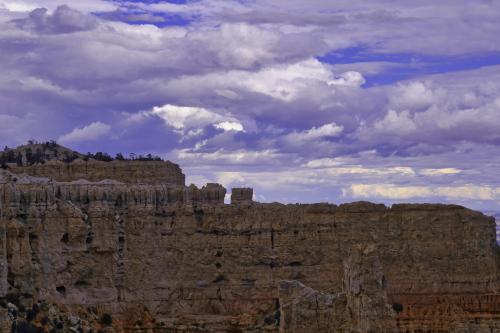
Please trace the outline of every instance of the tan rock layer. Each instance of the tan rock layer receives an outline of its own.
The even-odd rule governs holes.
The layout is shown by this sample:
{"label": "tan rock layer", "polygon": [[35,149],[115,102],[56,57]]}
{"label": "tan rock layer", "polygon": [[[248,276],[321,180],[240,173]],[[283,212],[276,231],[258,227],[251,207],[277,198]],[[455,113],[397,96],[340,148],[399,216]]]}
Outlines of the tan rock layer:
{"label": "tan rock layer", "polygon": [[85,161],[80,158],[70,163],[55,160],[49,161],[43,164],[36,164],[29,166],[18,166],[15,164],[9,164],[9,170],[14,173],[19,174],[24,173],[36,177],[47,177],[62,182],[69,182],[82,179],[94,182],[106,179],[111,179],[126,183],[161,184],[161,183],[185,186],[185,176],[178,165],[170,162],[154,161],[116,161],[107,162],[92,160]]}

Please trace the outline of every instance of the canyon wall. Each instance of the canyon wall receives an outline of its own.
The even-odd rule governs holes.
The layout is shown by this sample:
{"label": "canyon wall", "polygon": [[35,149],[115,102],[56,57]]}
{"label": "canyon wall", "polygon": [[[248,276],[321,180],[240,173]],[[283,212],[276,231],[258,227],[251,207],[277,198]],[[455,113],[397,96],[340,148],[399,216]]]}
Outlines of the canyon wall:
{"label": "canyon wall", "polygon": [[53,160],[40,164],[36,164],[28,166],[19,166],[14,163],[9,164],[9,170],[14,173],[19,174],[23,173],[37,177],[47,177],[62,182],[67,182],[82,179],[94,182],[106,179],[111,179],[126,183],[130,183],[159,184],[164,183],[166,184],[185,185],[185,176],[178,165],[167,161],[135,161],[131,160],[123,161],[116,160],[108,162],[92,160],[77,159],[70,163],[66,163],[58,160]]}
{"label": "canyon wall", "polygon": [[500,253],[495,238],[495,221],[481,214],[455,205],[394,205],[390,207],[364,202],[340,205],[322,204],[300,205],[264,204],[251,202],[251,189],[236,190],[232,205],[224,204],[225,189],[217,184],[209,184],[201,189],[177,183],[135,184],[112,180],[96,182],[70,181],[80,175],[66,181],[17,175],[1,170],[0,182],[0,327],[3,331],[31,329],[62,332],[112,331],[117,332],[278,332],[282,333],[333,332],[498,332],[500,328]]}

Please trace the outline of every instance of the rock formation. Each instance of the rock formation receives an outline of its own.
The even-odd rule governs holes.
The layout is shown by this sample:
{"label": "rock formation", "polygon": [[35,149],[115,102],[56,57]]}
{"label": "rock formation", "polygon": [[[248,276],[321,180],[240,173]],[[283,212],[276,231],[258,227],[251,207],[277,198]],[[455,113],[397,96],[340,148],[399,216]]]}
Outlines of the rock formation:
{"label": "rock formation", "polygon": [[182,171],[169,167],[147,170],[153,162],[121,161],[130,165],[114,169],[114,162],[84,163],[78,159],[69,163],[58,161],[65,170],[79,170],[85,164],[88,171],[63,172],[64,177],[58,178],[50,163],[0,170],[0,328],[1,332],[122,332],[263,332],[289,333],[322,332],[500,332],[500,251],[495,239],[495,219],[459,206],[449,205],[394,205],[390,208],[365,202],[339,205],[325,204],[295,205],[252,203],[250,189],[233,190],[233,204],[223,204],[226,190],[216,183],[200,188],[184,186]]}
{"label": "rock formation", "polygon": [[232,189],[231,198],[231,204],[246,203],[251,203],[253,200],[253,189],[251,188],[234,188]]}
{"label": "rock formation", "polygon": [[396,332],[396,311],[389,305],[386,290],[386,281],[376,249],[373,245],[356,245],[349,252],[349,256],[344,262],[343,290],[335,294],[329,294],[308,288],[296,280],[290,281],[282,281],[279,285],[279,300],[281,305],[280,320],[280,333],[290,332],[301,333],[314,332],[318,333],[327,332]]}
{"label": "rock formation", "polygon": [[[124,183],[139,184],[171,184],[185,186],[185,176],[179,166],[171,162],[152,159],[148,160],[114,160],[108,155],[109,161],[103,161],[84,155],[53,143],[48,142],[44,144],[31,144],[0,152],[0,159],[8,160],[7,156],[11,154],[11,163],[4,163],[12,173],[25,173],[37,177],[45,177],[62,182],[66,182],[83,179],[88,181],[95,182],[107,179],[113,179]],[[14,159],[18,163],[12,163]],[[42,163],[32,163],[38,161]]]}

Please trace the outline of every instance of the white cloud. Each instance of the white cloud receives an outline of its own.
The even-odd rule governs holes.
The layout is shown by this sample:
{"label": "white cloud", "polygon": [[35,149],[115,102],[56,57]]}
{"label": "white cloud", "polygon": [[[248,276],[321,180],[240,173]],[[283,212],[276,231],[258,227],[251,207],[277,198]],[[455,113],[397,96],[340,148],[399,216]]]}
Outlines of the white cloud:
{"label": "white cloud", "polygon": [[17,116],[5,114],[0,114],[0,140],[5,144],[15,142],[22,142],[27,140],[33,138],[32,135],[35,135],[34,130],[39,125],[39,121],[36,119],[34,114],[28,113],[27,115],[21,116]]}
{"label": "white cloud", "polygon": [[341,158],[320,158],[322,159],[317,159],[309,161],[305,164],[306,167],[311,168],[329,168],[339,166],[343,164],[345,164],[345,159]]}
{"label": "white cloud", "polygon": [[494,188],[487,186],[480,186],[468,185],[466,186],[442,187],[436,188],[434,192],[437,195],[443,197],[456,199],[489,200],[494,200],[500,196],[496,195],[500,194]]}
{"label": "white cloud", "polygon": [[213,122],[214,118],[219,116],[203,108],[179,106],[167,104],[159,107],[154,107],[151,113],[163,119],[166,124],[178,130],[182,130],[186,128],[202,127]]}
{"label": "white cloud", "polygon": [[376,176],[401,175],[406,176],[414,176],[415,174],[414,170],[410,167],[397,167],[377,168],[373,168],[358,166],[349,166],[347,167],[343,167],[331,168],[326,170],[327,173],[332,175],[353,174],[367,175]]}
{"label": "white cloud", "polygon": [[358,87],[364,84],[366,81],[361,73],[354,71],[349,71],[339,75],[339,76],[328,82],[329,85],[350,86],[353,87]]}
{"label": "white cloud", "polygon": [[412,82],[397,85],[390,96],[390,104],[391,106],[400,110],[411,109],[419,109],[427,107],[437,102],[444,93],[441,89],[432,89],[429,85],[429,83],[418,81],[412,81]]}
{"label": "white cloud", "polygon": [[206,75],[190,76],[185,76],[169,83],[171,88],[184,90],[189,87],[204,87],[220,96],[233,100],[239,97],[235,90],[244,91],[266,95],[285,102],[292,102],[300,97],[307,96],[314,96],[318,97],[318,93],[333,95],[335,88],[348,87],[359,87],[364,81],[361,74],[356,72],[349,72],[336,76],[328,65],[322,63],[316,59],[312,58],[288,64],[269,65],[258,71],[249,71],[235,70],[211,73]]}
{"label": "white cloud", "polygon": [[23,12],[30,11],[36,8],[37,8],[36,5],[18,1],[2,1],[1,3],[0,1],[0,6],[10,11],[19,12]]}
{"label": "white cloud", "polygon": [[348,196],[364,198],[376,198],[399,199],[422,198],[442,197],[448,199],[475,200],[496,200],[500,197],[500,193],[499,189],[488,186],[469,185],[459,186],[431,187],[433,186],[401,186],[393,184],[354,184],[343,190],[344,195]]}
{"label": "white cloud", "polygon": [[94,141],[99,139],[108,134],[112,127],[108,125],[98,121],[90,124],[84,127],[80,128],[76,128],[71,132],[66,134],[59,137],[58,141],[63,144],[76,143],[87,141]]}
{"label": "white cloud", "polygon": [[301,91],[308,88],[308,81],[317,81],[326,83],[333,79],[333,74],[329,71],[327,67],[315,59],[311,59],[293,64],[279,65],[271,66],[255,73],[235,73],[240,77],[235,79],[240,81],[245,88],[251,91],[267,95],[285,101],[293,101]]}
{"label": "white cloud", "polygon": [[340,126],[334,123],[328,123],[330,124],[326,124],[319,127],[314,127],[304,132],[300,133],[302,135],[304,139],[314,139],[326,137],[333,137],[337,136],[341,134],[343,130],[343,126]]}
{"label": "white cloud", "polygon": [[427,176],[432,176],[451,175],[458,174],[462,172],[463,171],[455,168],[446,168],[434,169],[426,168],[428,169],[423,169],[418,172],[421,174]]}
{"label": "white cloud", "polygon": [[[238,24],[224,24],[219,28],[214,31],[218,38],[211,38],[207,44],[208,50],[214,52],[221,63],[232,63],[241,68],[248,68],[263,60],[272,60],[275,56],[274,49],[281,36],[274,30],[242,23]],[[214,32],[208,31],[201,34],[196,34],[195,37],[203,41],[207,41],[207,36]]]}
{"label": "white cloud", "polygon": [[102,11],[110,11],[114,10],[118,7],[111,2],[102,0],[95,0],[73,1],[69,2],[66,0],[5,0],[0,2],[0,6],[2,5],[6,8],[11,11],[15,11],[24,12],[33,10],[37,8],[46,8],[50,10],[55,10],[58,6],[65,5],[69,5],[73,8],[80,11],[88,13]]}
{"label": "white cloud", "polygon": [[299,145],[307,141],[312,141],[329,137],[336,137],[340,135],[343,130],[343,126],[340,126],[335,123],[331,123],[316,127],[312,127],[311,129],[299,132],[294,132],[290,133],[283,137],[283,140],[287,143],[291,145]]}
{"label": "white cloud", "polygon": [[243,132],[244,130],[244,128],[242,124],[238,122],[225,121],[214,125],[215,128],[225,130],[223,131],[228,131]]}
{"label": "white cloud", "polygon": [[325,184],[326,179],[321,178],[313,172],[304,172],[301,170],[281,170],[283,171],[261,172],[241,172],[227,171],[217,172],[215,174],[217,182],[224,184],[226,186],[237,184],[237,185],[252,186],[259,190],[282,189],[280,190],[300,189],[309,186],[315,186]]}
{"label": "white cloud", "polygon": [[[165,124],[174,128],[179,134],[189,134],[190,132],[194,135],[198,135],[201,134],[200,129],[208,125],[212,125],[217,128],[226,131],[244,131],[244,127],[241,123],[231,116],[221,115],[205,108],[180,106],[167,104],[162,106],[153,108],[152,111],[146,114],[157,116],[161,118],[165,123]],[[139,116],[133,116],[134,119]]]}
{"label": "white cloud", "polygon": [[352,184],[349,189],[344,189],[344,195],[349,195],[355,197],[369,198],[372,197],[379,197],[393,199],[404,199],[420,197],[427,197],[432,195],[432,191],[428,188],[424,186],[402,186],[379,184]]}
{"label": "white cloud", "polygon": [[216,164],[260,164],[268,164],[278,160],[283,154],[282,154],[275,150],[260,150],[256,151],[240,149],[239,150],[229,151],[224,149],[220,149],[214,152],[195,152],[188,149],[182,149],[174,152],[176,157],[176,159],[187,162],[194,162],[198,164],[202,161],[205,163]]}
{"label": "white cloud", "polygon": [[[398,86],[387,91],[388,97],[393,100],[387,104],[388,110],[386,114],[371,125],[362,125],[357,133],[358,137],[377,144],[389,142],[394,145],[404,146],[411,142],[431,142],[435,145],[446,145],[452,142],[467,141],[496,143],[500,138],[500,100],[497,94],[491,89],[498,89],[498,74],[496,73],[483,84],[473,85],[474,78],[463,77],[457,74],[451,74],[434,79],[432,85],[437,86],[440,80],[447,80],[444,84],[440,82],[440,87],[431,89],[431,83],[425,85],[421,82],[414,82]],[[479,70],[476,74],[482,73],[486,77],[488,73]]]}
{"label": "white cloud", "polygon": [[249,90],[268,95],[286,101],[290,101],[294,99],[303,91],[307,91],[311,81],[333,86],[344,86],[357,87],[365,82],[361,74],[356,72],[348,72],[336,77],[328,66],[315,59],[308,59],[303,61],[288,65],[280,65],[268,67],[256,73],[247,75],[244,79],[243,83]]}
{"label": "white cloud", "polygon": [[389,110],[386,115],[382,120],[376,122],[374,125],[375,131],[379,132],[397,135],[405,135],[413,133],[417,129],[417,125],[416,125],[411,117],[410,113],[406,110],[399,113],[393,110]]}

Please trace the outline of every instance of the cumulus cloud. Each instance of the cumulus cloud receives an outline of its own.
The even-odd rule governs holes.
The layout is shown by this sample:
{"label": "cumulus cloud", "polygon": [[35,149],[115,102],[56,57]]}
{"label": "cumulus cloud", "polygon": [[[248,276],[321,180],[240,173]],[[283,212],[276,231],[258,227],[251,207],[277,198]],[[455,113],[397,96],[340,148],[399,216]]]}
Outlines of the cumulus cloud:
{"label": "cumulus cloud", "polygon": [[[499,32],[500,28],[495,24],[500,5],[494,1],[483,2],[479,5],[462,0],[458,1],[444,1],[428,3],[424,6],[418,3],[398,2],[387,0],[371,1],[368,7],[360,2],[348,1],[336,1],[334,9],[331,2],[321,0],[304,2],[300,0],[287,1],[286,9],[279,0],[260,0],[244,3],[215,0],[202,0],[185,4],[155,3],[149,4],[139,3],[135,5],[142,10],[180,15],[188,19],[197,17],[206,22],[235,22],[248,24],[287,27],[293,27],[297,30],[305,27],[324,39],[330,46],[338,48],[361,45],[370,45],[383,52],[446,54],[462,54],[470,52],[498,50],[499,45],[495,38]],[[336,33],[341,28],[342,34]],[[127,2],[128,7],[134,3]]]}
{"label": "cumulus cloud", "polygon": [[292,144],[296,144],[303,143],[309,141],[332,137],[336,137],[340,135],[343,130],[343,126],[340,126],[334,123],[330,123],[317,127],[312,127],[311,129],[299,132],[294,132],[287,135],[284,138],[285,141]]}
{"label": "cumulus cloud", "polygon": [[413,133],[418,129],[408,110],[398,112],[394,110],[389,110],[384,118],[374,123],[374,129],[379,132],[386,134],[397,135],[404,135]]}
{"label": "cumulus cloud", "polygon": [[350,86],[354,87],[358,87],[364,84],[366,81],[361,73],[353,71],[349,71],[339,75],[328,82],[331,85]]}
{"label": "cumulus cloud", "polygon": [[393,90],[389,97],[390,99],[390,106],[400,110],[419,110],[430,106],[438,101],[444,93],[440,88],[435,89],[429,88],[429,83],[418,81],[415,81],[404,84],[398,84]]}
{"label": "cumulus cloud", "polygon": [[[151,115],[159,117],[164,121],[166,125],[173,127],[178,133],[183,134],[189,133],[196,134],[200,134],[199,130],[208,125],[212,125],[216,128],[225,131],[244,131],[243,125],[234,118],[232,116],[222,115],[206,109],[205,108],[180,106],[167,104],[159,107],[154,107],[149,113],[141,114],[144,115]],[[138,115],[132,115],[132,119]]]}
{"label": "cumulus cloud", "polygon": [[93,29],[97,27],[98,22],[96,18],[82,13],[76,10],[72,9],[66,5],[62,5],[57,7],[51,15],[46,8],[38,8],[31,11],[28,18],[14,20],[13,22],[23,29],[26,29],[41,33],[55,34],[60,33],[69,33]]}
{"label": "cumulus cloud", "polygon": [[335,75],[329,66],[314,59],[306,59],[299,62],[267,66],[257,71],[245,71],[237,70],[211,73],[205,75],[185,76],[170,82],[169,87],[174,90],[184,90],[188,87],[196,87],[213,91],[217,94],[232,100],[245,97],[245,94],[252,93],[262,94],[284,102],[289,103],[301,98],[311,98],[311,93],[314,91],[321,95],[332,97],[336,88],[346,87],[357,88],[365,81],[360,73],[352,72]]}
{"label": "cumulus cloud", "polygon": [[[243,2],[216,0],[189,1],[184,4],[93,0],[72,2],[69,8],[60,0],[0,0],[0,62],[0,139],[12,146],[28,139],[51,139],[55,132],[76,149],[92,150],[93,145],[85,140],[98,136],[106,138],[113,123],[113,140],[100,140],[97,149],[130,150],[140,153],[155,152],[181,163],[187,174],[199,174],[199,179],[232,181],[255,186],[266,199],[288,201],[331,201],[356,199],[361,190],[373,190],[363,199],[390,202],[400,197],[423,201],[428,195],[439,200],[457,200],[478,207],[490,205],[500,183],[497,170],[500,165],[500,68],[488,53],[499,49],[498,3],[490,2],[443,1],[425,5],[381,0],[365,3],[341,0],[335,3],[335,12],[330,1],[318,0],[289,0],[286,7],[278,0]],[[183,25],[163,27],[158,18],[180,17]],[[351,184],[378,185],[383,180],[392,186],[351,190]],[[468,65],[482,68],[464,71],[462,58],[472,59]],[[140,19],[153,24],[126,24]],[[427,73],[446,72],[442,74],[422,75],[425,68]],[[464,195],[452,197],[455,190]]]}
{"label": "cumulus cloud", "polygon": [[[2,5],[8,10],[18,12],[24,12],[31,11],[38,8],[46,8],[52,11],[61,6],[68,4],[68,0],[2,0],[0,3],[0,9]],[[110,11],[116,9],[117,5],[105,0],[87,0],[83,1],[71,1],[71,7],[83,12],[87,13],[103,11]]]}
{"label": "cumulus cloud", "polygon": [[101,139],[109,134],[111,130],[111,126],[101,122],[97,121],[90,124],[86,126],[81,128],[77,128],[73,129],[70,133],[65,134],[59,137],[58,141],[63,144],[68,144],[79,143],[87,141],[95,141]]}
{"label": "cumulus cloud", "polygon": [[[500,87],[500,82],[498,78],[500,67],[496,66],[487,82],[475,86],[473,77],[467,78],[465,73],[459,75],[454,74],[432,77],[433,83],[426,85],[420,82],[410,82],[406,84],[399,84],[394,88],[389,88],[387,92],[390,100],[383,115],[374,120],[372,124],[362,123],[354,136],[368,145],[380,146],[404,153],[426,153],[420,147],[441,146],[451,149],[463,141],[497,144],[500,140],[500,101],[497,95],[491,92],[491,87]],[[479,70],[475,73],[483,73],[483,79],[490,76],[485,70]]]}
{"label": "cumulus cloud", "polygon": [[228,131],[243,132],[244,130],[243,126],[242,124],[238,122],[225,121],[214,125],[214,127],[218,129],[222,129],[224,131]]}

